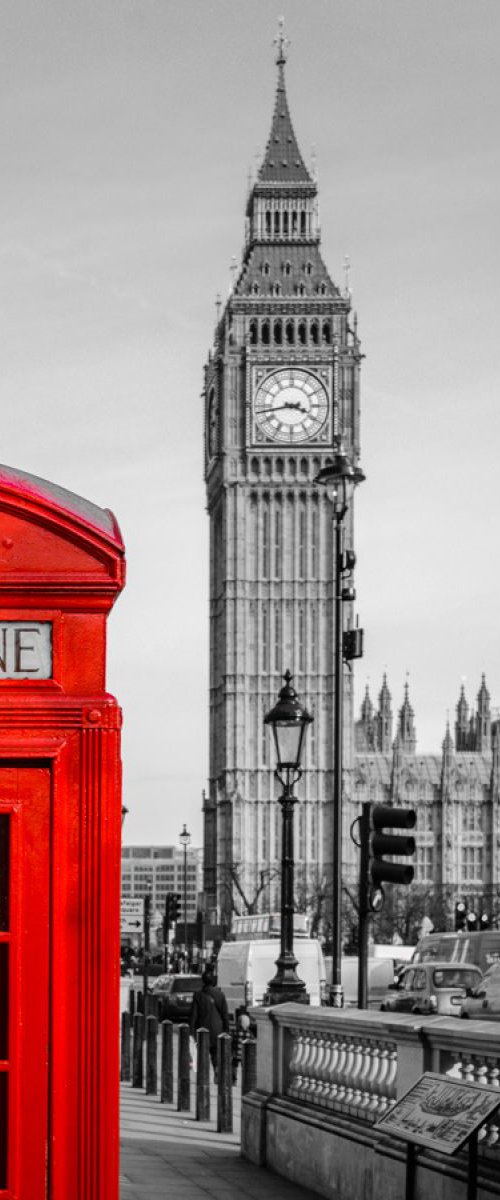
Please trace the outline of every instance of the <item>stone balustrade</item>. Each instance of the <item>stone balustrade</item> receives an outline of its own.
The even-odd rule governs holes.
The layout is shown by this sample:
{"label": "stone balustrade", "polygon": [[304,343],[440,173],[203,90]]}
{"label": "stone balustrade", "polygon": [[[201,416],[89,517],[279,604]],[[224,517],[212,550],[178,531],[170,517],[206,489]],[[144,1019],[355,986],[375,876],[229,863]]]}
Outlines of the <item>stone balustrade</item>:
{"label": "stone balustrade", "polygon": [[[500,1088],[500,1024],[354,1010],[312,1009],[297,1005],[281,1005],[270,1010],[254,1010],[257,1029],[257,1088],[243,1100],[242,1149],[254,1161],[265,1161],[295,1181],[314,1188],[311,1171],[318,1173],[317,1188],[322,1196],[341,1194],[347,1200],[361,1189],[368,1200],[376,1200],[377,1169],[385,1199],[400,1195],[401,1180],[394,1163],[404,1163],[404,1146],[377,1129],[376,1123],[402,1094],[427,1070]],[[479,1133],[479,1162],[488,1194],[500,1195],[500,1117],[495,1115]],[[441,1194],[433,1182],[447,1175],[454,1188],[463,1179],[466,1197],[467,1156],[465,1151],[450,1161],[425,1150],[418,1158],[427,1168],[418,1174],[427,1179],[422,1194],[429,1200]],[[329,1144],[336,1149],[333,1173],[321,1165]],[[308,1169],[304,1174],[304,1145],[309,1146]],[[371,1155],[377,1167],[370,1173],[368,1166]]]}

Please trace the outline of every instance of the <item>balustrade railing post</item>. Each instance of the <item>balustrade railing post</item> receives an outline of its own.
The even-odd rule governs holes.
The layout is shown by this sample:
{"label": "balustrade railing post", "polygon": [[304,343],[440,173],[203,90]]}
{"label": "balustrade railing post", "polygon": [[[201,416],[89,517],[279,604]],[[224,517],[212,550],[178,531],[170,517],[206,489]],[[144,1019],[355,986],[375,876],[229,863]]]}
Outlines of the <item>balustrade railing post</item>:
{"label": "balustrade railing post", "polygon": [[144,1015],[140,1012],[136,1012],[134,1016],[133,1031],[133,1055],[132,1086],[140,1089],[143,1085],[143,1053],[144,1031]]}
{"label": "balustrade railing post", "polygon": [[146,1094],[157,1095],[157,1037],[158,1023],[155,1016],[149,1015],[146,1019]]}
{"label": "balustrade railing post", "polygon": [[166,1020],[161,1023],[161,1060],[160,1099],[161,1103],[169,1102],[173,1104],[174,1098],[174,1080],[173,1057],[173,1024],[171,1020]]}
{"label": "balustrade railing post", "polygon": [[196,1084],[196,1121],[210,1121],[210,1063],[209,1044],[210,1038],[209,1031],[203,1027],[197,1030],[197,1061]]}
{"label": "balustrade railing post", "polygon": [[189,1042],[190,1032],[189,1025],[181,1023],[178,1027],[178,1080],[177,1103],[177,1111],[190,1111],[190,1047]]}
{"label": "balustrade railing post", "polygon": [[129,1011],[123,1011],[121,1015],[121,1056],[120,1077],[121,1081],[130,1081],[131,1060],[130,1049],[131,1027],[130,1022],[131,1020]]}
{"label": "balustrade railing post", "polygon": [[217,1103],[217,1132],[232,1132],[233,1126],[232,1091],[232,1040],[230,1034],[223,1033],[218,1036],[217,1061],[217,1078],[218,1082]]}

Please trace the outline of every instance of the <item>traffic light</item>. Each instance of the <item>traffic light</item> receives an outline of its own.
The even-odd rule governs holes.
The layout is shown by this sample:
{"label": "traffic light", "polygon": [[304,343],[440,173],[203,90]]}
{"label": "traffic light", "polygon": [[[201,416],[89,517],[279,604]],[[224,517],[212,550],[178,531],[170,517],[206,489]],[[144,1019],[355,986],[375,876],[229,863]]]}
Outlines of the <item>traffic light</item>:
{"label": "traffic light", "polygon": [[174,923],[180,919],[181,911],[181,897],[179,893],[172,893],[171,896],[171,918]]}
{"label": "traffic light", "polygon": [[491,918],[489,914],[485,912],[482,912],[480,920],[480,926],[481,930],[487,930],[491,928]]}
{"label": "traffic light", "polygon": [[469,910],[467,913],[467,931],[473,931],[477,930],[478,926],[478,918],[476,912],[473,910]]}
{"label": "traffic light", "polygon": [[400,829],[413,829],[416,823],[416,810],[396,806],[384,805],[374,805],[371,813],[373,829],[371,840],[371,852],[373,856],[370,869],[372,882],[377,886],[384,882],[408,885],[412,882],[414,875],[414,865],[388,861],[385,856],[413,856],[415,852],[415,839],[410,836],[394,834],[385,830]]}
{"label": "traffic light", "polygon": [[456,902],[455,907],[455,931],[464,931],[467,926],[467,904],[462,900]]}
{"label": "traffic light", "polygon": [[168,943],[170,926],[172,922],[172,911],[171,909],[172,895],[169,891],[166,896],[165,903],[165,909],[163,925],[163,940],[165,944]]}

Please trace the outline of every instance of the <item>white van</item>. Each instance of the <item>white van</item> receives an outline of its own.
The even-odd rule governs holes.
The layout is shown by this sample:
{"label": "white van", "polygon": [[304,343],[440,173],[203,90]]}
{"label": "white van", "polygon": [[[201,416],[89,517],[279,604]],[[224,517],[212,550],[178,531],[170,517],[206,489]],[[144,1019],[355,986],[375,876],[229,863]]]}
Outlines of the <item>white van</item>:
{"label": "white van", "polygon": [[[395,981],[395,970],[393,958],[369,957],[367,965],[367,987],[368,993],[367,1002],[369,1008],[379,1008],[387,990]],[[344,1007],[357,1007],[358,991],[358,956],[344,956],[341,962],[341,980],[344,993]]]}
{"label": "white van", "polygon": [[[225,994],[231,1019],[236,1019],[250,1007],[262,1005],[269,982],[276,974],[276,961],[280,952],[280,942],[276,939],[256,939],[223,943],[217,959],[217,983]],[[297,972],[299,978],[305,983],[311,1005],[318,1006],[326,1001],[326,969],[321,945],[317,939],[300,937],[294,944],[294,954],[298,961]]]}

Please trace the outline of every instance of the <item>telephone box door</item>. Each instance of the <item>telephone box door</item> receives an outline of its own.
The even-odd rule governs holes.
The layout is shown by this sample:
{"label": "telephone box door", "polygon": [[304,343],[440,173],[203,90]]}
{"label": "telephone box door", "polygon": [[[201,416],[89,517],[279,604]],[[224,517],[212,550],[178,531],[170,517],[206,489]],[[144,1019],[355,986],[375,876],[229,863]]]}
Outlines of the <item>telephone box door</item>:
{"label": "telephone box door", "polygon": [[49,1194],[50,1155],[49,1150],[48,1074],[49,1046],[50,788],[50,768],[41,766],[4,765],[0,763],[0,1200],[45,1200]]}

